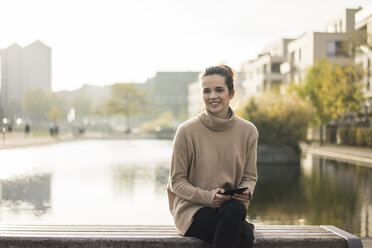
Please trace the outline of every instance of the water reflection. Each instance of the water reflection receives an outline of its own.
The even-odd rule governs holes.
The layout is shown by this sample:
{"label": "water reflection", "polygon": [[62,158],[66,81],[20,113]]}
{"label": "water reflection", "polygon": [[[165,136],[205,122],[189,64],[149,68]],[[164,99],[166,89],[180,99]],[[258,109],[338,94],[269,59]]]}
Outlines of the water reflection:
{"label": "water reflection", "polygon": [[[171,141],[159,140],[92,140],[61,143],[56,145],[0,150],[0,176],[4,178],[3,185],[11,179],[24,187],[15,186],[7,187],[7,195],[18,195],[17,200],[14,201],[13,206],[18,206],[18,213],[6,207],[9,201],[1,200],[0,205],[1,222],[11,223],[34,224],[48,223],[55,224],[173,224],[169,210],[165,191],[171,154]],[[34,186],[44,180],[39,175],[48,175],[49,187]],[[32,203],[25,209],[23,195],[27,195]],[[33,191],[40,191],[40,196],[34,196]],[[27,159],[18,159],[27,153]],[[47,209],[43,212],[38,212],[40,209]],[[48,191],[48,199],[44,198]],[[146,150],[146,157],[142,154]]]}
{"label": "water reflection", "polygon": [[249,212],[249,217],[255,221],[270,224],[306,224],[310,225],[314,224],[333,225],[363,237],[372,237],[372,191],[372,169],[360,167],[349,164],[329,160],[319,157],[314,157],[310,155],[304,155],[301,165],[294,166],[286,165],[262,165],[258,167],[260,177],[255,192],[255,198],[250,207]]}
{"label": "water reflection", "polygon": [[21,212],[26,210],[32,211],[35,216],[40,216],[44,214],[49,210],[51,206],[50,202],[51,196],[51,174],[46,174],[44,175],[22,176],[18,176],[4,180],[0,180],[1,196],[1,212],[5,211],[16,212],[14,213]]}
{"label": "water reflection", "polygon": [[[169,213],[166,192],[171,156],[172,141],[156,140],[93,140],[62,143],[50,146],[43,146],[5,150],[0,150],[0,193],[0,221],[6,223],[39,224],[45,223],[63,224],[172,224],[173,222]],[[304,154],[299,165],[258,165],[259,178],[254,197],[248,212],[250,219],[257,223],[274,224],[318,224],[334,225],[362,237],[372,237],[372,169],[361,167]]]}
{"label": "water reflection", "polygon": [[137,163],[129,164],[118,164],[114,165],[112,169],[113,175],[113,182],[115,191],[120,194],[124,192],[128,197],[134,194],[135,188],[148,183],[149,182],[153,182],[153,189],[155,193],[163,195],[165,193],[169,172],[169,165],[168,160],[164,162],[159,164],[154,167],[150,167],[147,165],[142,165]]}

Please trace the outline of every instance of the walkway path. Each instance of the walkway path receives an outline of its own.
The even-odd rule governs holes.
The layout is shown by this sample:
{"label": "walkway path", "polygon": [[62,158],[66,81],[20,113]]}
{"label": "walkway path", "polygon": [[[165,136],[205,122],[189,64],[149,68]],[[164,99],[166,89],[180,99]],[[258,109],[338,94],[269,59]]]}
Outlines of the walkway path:
{"label": "walkway path", "polygon": [[19,147],[29,146],[40,145],[44,145],[56,143],[62,141],[71,140],[74,138],[70,135],[62,135],[58,137],[54,137],[46,136],[35,137],[31,135],[25,136],[24,133],[14,132],[10,133],[7,133],[5,137],[0,133],[0,149],[5,149]]}
{"label": "walkway path", "polygon": [[362,239],[363,247],[366,248],[372,248],[372,238],[362,238],[361,241]]}
{"label": "walkway path", "polygon": [[323,146],[316,144],[306,145],[308,144],[301,144],[302,151],[317,155],[323,156],[331,158],[338,160],[341,160],[354,163],[359,165],[372,168],[372,148],[362,147],[345,146],[337,145],[329,145],[327,144]]}
{"label": "walkway path", "polygon": [[61,134],[57,137],[52,137],[46,134],[45,136],[34,136],[30,135],[26,136],[21,132],[13,132],[11,133],[7,133],[5,137],[0,132],[0,149],[6,149],[20,147],[39,145],[46,145],[60,142],[65,141],[85,139],[152,139],[156,138],[156,135],[148,134],[103,134],[99,132],[87,132],[83,135],[78,137],[74,137],[71,133],[65,134]]}

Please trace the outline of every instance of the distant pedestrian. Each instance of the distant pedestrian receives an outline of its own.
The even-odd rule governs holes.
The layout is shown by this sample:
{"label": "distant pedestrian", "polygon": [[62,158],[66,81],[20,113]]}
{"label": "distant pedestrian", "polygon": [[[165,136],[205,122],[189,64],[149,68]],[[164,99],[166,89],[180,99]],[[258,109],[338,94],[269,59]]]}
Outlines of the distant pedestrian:
{"label": "distant pedestrian", "polygon": [[0,125],[1,131],[3,138],[4,143],[6,140],[6,134],[7,130],[6,126],[1,126],[1,123]]}
{"label": "distant pedestrian", "polygon": [[57,136],[58,136],[59,132],[59,126],[57,125],[55,125],[54,130],[54,135]]}
{"label": "distant pedestrian", "polygon": [[12,125],[10,122],[7,127],[7,130],[10,134],[12,131]]}
{"label": "distant pedestrian", "polygon": [[[254,236],[253,231],[254,225],[246,221],[247,209],[249,202],[252,198],[257,179],[256,155],[258,135],[256,127],[250,122],[237,117],[229,105],[230,101],[234,96],[234,83],[235,73],[231,68],[225,65],[218,65],[206,69],[200,77],[201,87],[205,110],[197,116],[185,122],[179,126],[174,139],[170,175],[167,188],[169,207],[177,229],[181,235],[195,237],[213,244],[213,247],[253,247]],[[225,196],[225,190],[243,188],[243,192]]]}
{"label": "distant pedestrian", "polygon": [[55,133],[55,127],[53,123],[50,123],[49,128],[49,132],[51,137],[53,137]]}
{"label": "distant pedestrian", "polygon": [[25,133],[25,136],[29,136],[30,134],[31,128],[30,124],[26,122],[25,125],[25,131],[24,129]]}

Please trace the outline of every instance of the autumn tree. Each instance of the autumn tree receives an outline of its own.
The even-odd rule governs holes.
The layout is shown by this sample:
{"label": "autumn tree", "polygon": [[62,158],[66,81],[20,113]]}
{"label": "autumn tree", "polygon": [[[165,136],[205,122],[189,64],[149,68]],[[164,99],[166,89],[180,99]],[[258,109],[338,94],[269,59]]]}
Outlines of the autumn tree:
{"label": "autumn tree", "polygon": [[50,120],[54,121],[63,119],[63,117],[67,112],[66,105],[67,107],[66,100],[62,96],[57,93],[51,92],[47,92],[40,88],[29,88],[24,94],[22,100],[22,109],[32,120],[37,121],[41,121]]}
{"label": "autumn tree", "polygon": [[354,65],[341,65],[331,63],[324,59],[318,61],[307,71],[304,83],[300,85],[292,85],[291,90],[296,92],[304,99],[308,100],[314,109],[312,120],[313,125],[320,127],[320,141],[323,142],[323,132],[322,126],[343,117],[345,113],[359,110],[363,100],[363,96],[360,87],[359,82],[362,76],[362,72]]}
{"label": "autumn tree", "polygon": [[74,99],[73,106],[76,112],[76,116],[79,118],[82,118],[90,115],[92,111],[92,98],[83,93],[81,93],[77,95],[76,96]]}
{"label": "autumn tree", "polygon": [[48,94],[49,100],[48,120],[53,121],[63,120],[63,118],[67,115],[68,109],[67,100],[60,94],[55,92],[51,92]]}
{"label": "autumn tree", "polygon": [[281,145],[283,144],[297,147],[299,142],[306,139],[306,134],[310,121],[311,113],[312,109],[301,99],[296,95],[287,95],[285,96],[269,92],[259,96],[250,98],[247,104],[241,109],[237,111],[237,115],[254,123],[260,134],[259,143],[271,145]]}
{"label": "autumn tree", "polygon": [[61,110],[54,106],[52,107],[51,107],[48,114],[48,118],[49,120],[54,122],[60,120],[64,119],[63,118],[63,114]]}
{"label": "autumn tree", "polygon": [[36,89],[28,89],[24,94],[22,100],[22,108],[25,113],[29,115],[32,120],[37,121],[46,120],[50,107],[50,99],[47,93],[43,89],[39,88],[34,88]]}
{"label": "autumn tree", "polygon": [[132,122],[132,118],[146,111],[148,103],[146,99],[147,93],[137,87],[133,84],[123,84],[119,83],[111,86],[111,98],[105,103],[106,112],[111,115],[120,115],[125,117],[127,125],[127,130],[129,131],[131,130]]}

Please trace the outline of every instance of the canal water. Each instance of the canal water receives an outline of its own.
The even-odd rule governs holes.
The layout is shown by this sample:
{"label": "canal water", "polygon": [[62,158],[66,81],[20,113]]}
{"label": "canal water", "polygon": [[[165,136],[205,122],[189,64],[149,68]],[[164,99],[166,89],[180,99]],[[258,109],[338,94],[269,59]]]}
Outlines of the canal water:
{"label": "canal water", "polygon": [[[162,225],[173,224],[169,211],[165,189],[168,177],[171,154],[171,141],[163,140],[85,140],[60,143],[47,146],[40,146],[0,150],[0,223],[47,224],[140,224]],[[372,169],[330,160],[303,153],[300,164],[288,165],[258,165],[259,179],[248,213],[248,219],[259,224],[334,225],[361,237],[372,237]]]}

